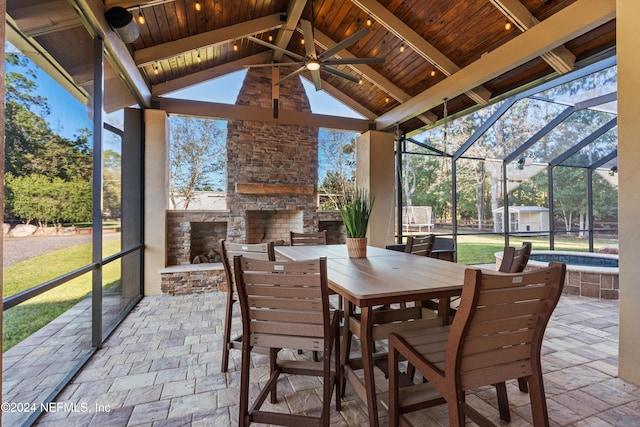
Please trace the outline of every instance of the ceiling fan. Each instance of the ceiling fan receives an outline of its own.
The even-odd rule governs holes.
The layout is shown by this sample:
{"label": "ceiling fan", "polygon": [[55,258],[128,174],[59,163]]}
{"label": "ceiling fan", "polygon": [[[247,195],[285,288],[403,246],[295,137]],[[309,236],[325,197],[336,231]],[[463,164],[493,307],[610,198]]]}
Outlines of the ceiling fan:
{"label": "ceiling fan", "polygon": [[263,40],[253,36],[249,36],[248,39],[254,42],[283,53],[296,61],[289,63],[279,63],[252,65],[246,66],[249,68],[253,67],[298,66],[300,67],[274,84],[279,84],[306,71],[310,71],[313,82],[316,90],[321,90],[321,80],[320,71],[324,71],[357,83],[359,79],[334,67],[336,65],[359,64],[379,64],[384,63],[385,58],[352,58],[346,59],[334,58],[334,55],[349,46],[354,44],[370,32],[365,27],[350,36],[324,51],[318,55],[315,48],[312,22],[300,19],[300,24],[301,25],[306,53],[306,57],[279,47]]}

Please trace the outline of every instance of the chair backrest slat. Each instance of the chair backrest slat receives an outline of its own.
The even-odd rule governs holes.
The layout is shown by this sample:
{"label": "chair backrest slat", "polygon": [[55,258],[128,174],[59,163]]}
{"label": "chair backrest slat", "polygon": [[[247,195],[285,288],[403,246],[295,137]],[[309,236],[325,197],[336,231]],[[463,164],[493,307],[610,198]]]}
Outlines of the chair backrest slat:
{"label": "chair backrest slat", "polygon": [[500,272],[511,273],[516,273],[524,271],[528,262],[532,248],[531,242],[523,242],[522,246],[517,249],[510,246],[506,247],[503,253],[503,258],[499,270]]}
{"label": "chair backrest slat", "polygon": [[447,350],[446,368],[456,373],[457,380],[466,389],[487,384],[488,377],[494,383],[531,374],[532,364],[539,363],[540,351],[545,328],[558,301],[563,287],[566,269],[563,264],[551,263],[550,267],[525,273],[508,274],[468,269],[465,275],[465,284],[459,308],[452,325]]}
{"label": "chair backrest slat", "polygon": [[411,235],[407,237],[407,242],[405,248],[405,252],[417,255],[430,256],[432,251],[434,247],[435,239],[435,235],[433,234],[422,236],[413,236]]}
{"label": "chair backrest slat", "polygon": [[308,233],[290,232],[290,242],[291,246],[317,245],[327,245],[327,234],[326,230],[317,232],[313,233]]}
{"label": "chair backrest slat", "polygon": [[326,273],[326,259],[292,262],[273,262],[249,259],[241,256],[234,259],[238,292],[242,310],[243,326],[243,336],[247,335],[249,344],[270,347],[285,347],[306,350],[323,350],[325,340],[329,340],[329,309]]}
{"label": "chair backrest slat", "polygon": [[275,251],[273,242],[254,244],[248,244],[229,242],[225,240],[221,240],[219,244],[222,261],[229,289],[230,290],[235,290],[235,284],[234,269],[233,260],[234,256],[241,255],[255,259],[270,261],[275,261]]}

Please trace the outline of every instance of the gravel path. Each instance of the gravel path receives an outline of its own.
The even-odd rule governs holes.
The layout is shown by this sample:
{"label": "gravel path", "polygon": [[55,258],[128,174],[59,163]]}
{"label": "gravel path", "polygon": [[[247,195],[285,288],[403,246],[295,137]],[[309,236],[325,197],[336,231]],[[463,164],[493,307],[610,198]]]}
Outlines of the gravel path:
{"label": "gravel path", "polygon": [[[18,262],[39,256],[55,250],[87,243],[91,243],[92,235],[74,235],[72,236],[41,236],[19,237],[5,237],[3,240],[3,266],[6,267]],[[104,240],[120,239],[120,233],[110,233],[103,236]]]}

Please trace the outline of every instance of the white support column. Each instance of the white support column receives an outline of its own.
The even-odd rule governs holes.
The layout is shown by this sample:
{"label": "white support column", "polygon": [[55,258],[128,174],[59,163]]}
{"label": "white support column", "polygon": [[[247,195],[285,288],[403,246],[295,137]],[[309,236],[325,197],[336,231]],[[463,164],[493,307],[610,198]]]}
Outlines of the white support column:
{"label": "white support column", "polygon": [[356,182],[359,187],[369,189],[374,196],[375,200],[367,234],[369,245],[383,248],[388,244],[392,244],[394,240],[395,224],[395,202],[394,191],[395,185],[394,134],[376,131],[367,131],[356,138]]}
{"label": "white support column", "polygon": [[616,0],[617,12],[616,35],[618,66],[618,146],[619,192],[620,304],[619,357],[619,378],[640,385],[640,341],[638,337],[638,308],[640,304],[640,265],[637,261],[637,257],[640,252],[640,231],[637,214],[640,210],[640,194],[637,187],[640,182],[640,169],[637,164],[640,154],[640,146],[637,142],[640,131],[640,104],[638,100],[640,96],[640,58],[638,54],[637,29],[640,18],[640,1]]}
{"label": "white support column", "polygon": [[156,295],[161,294],[161,276],[158,269],[166,267],[167,254],[166,221],[166,211],[168,207],[169,169],[169,123],[166,111],[149,109],[144,111],[145,131],[145,142],[144,201],[145,205],[144,214],[145,259],[144,266],[144,295]]}

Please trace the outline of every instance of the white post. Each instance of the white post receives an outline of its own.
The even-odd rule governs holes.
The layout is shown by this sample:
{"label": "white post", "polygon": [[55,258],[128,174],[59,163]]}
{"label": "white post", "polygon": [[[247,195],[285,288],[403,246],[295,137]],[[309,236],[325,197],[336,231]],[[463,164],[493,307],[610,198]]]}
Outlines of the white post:
{"label": "white post", "polygon": [[395,202],[394,191],[395,187],[394,134],[376,131],[367,131],[356,138],[356,182],[359,187],[369,189],[374,196],[375,200],[367,234],[369,246],[383,247],[394,242],[395,224]]}

